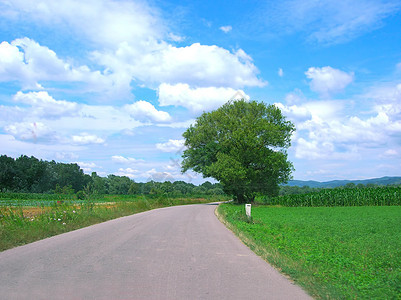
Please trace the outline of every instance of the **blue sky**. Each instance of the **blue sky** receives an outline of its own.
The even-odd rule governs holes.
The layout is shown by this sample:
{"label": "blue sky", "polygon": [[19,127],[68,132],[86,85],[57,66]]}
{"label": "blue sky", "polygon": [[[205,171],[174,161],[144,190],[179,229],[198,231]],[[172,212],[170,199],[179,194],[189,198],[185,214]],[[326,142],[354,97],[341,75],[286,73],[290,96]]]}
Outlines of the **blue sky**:
{"label": "blue sky", "polygon": [[203,181],[201,174],[180,174],[180,156],[183,150],[182,132],[204,111],[214,110],[237,95],[278,106],[297,127],[288,154],[295,167],[294,179],[305,180],[361,179],[385,176],[401,176],[401,1],[367,0],[339,1],[290,0],[280,1],[172,1],[62,0],[54,1],[0,0],[0,152],[9,156],[32,155],[40,159],[78,163],[87,173],[96,172],[102,176],[112,174],[128,176],[136,181],[159,180],[183,180],[197,184]]}

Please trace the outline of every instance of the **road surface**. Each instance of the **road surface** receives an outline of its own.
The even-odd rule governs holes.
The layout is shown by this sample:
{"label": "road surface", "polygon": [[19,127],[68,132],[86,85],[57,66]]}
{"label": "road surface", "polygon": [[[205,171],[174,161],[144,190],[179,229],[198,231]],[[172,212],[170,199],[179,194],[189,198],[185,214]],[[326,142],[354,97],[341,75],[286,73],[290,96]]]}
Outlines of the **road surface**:
{"label": "road surface", "polygon": [[159,209],[117,219],[71,232],[5,251],[0,253],[0,299],[195,299],[311,299],[304,291],[289,281],[251,251],[220,223],[214,214],[216,205],[191,205]]}

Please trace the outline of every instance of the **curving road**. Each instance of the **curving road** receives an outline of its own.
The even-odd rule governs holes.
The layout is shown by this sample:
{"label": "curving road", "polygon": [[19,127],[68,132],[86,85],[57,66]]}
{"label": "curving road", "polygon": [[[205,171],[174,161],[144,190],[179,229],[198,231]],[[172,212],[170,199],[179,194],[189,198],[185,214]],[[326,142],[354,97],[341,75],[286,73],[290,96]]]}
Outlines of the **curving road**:
{"label": "curving road", "polygon": [[289,281],[242,244],[214,215],[215,205],[190,205],[159,209],[121,218],[85,228],[5,251],[0,253],[0,299],[207,299],[311,299],[303,290]]}

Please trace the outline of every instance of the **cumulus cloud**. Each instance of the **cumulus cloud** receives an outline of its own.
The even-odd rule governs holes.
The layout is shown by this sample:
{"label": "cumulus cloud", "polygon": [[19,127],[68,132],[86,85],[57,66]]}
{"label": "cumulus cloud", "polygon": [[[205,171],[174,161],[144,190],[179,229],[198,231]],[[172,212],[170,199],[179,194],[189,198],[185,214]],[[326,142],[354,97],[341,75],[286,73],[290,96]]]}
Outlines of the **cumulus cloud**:
{"label": "cumulus cloud", "polygon": [[305,74],[311,80],[309,84],[312,91],[319,93],[322,97],[327,97],[332,94],[341,91],[353,81],[354,75],[353,73],[347,73],[329,66],[320,68],[314,67],[310,67]]}
{"label": "cumulus cloud", "polygon": [[8,11],[12,11],[21,18],[26,17],[39,23],[44,22],[62,28],[66,25],[75,35],[83,36],[96,47],[89,54],[92,70],[87,66],[76,66],[57,57],[55,52],[27,38],[15,40],[10,44],[4,42],[2,46],[4,61],[0,63],[0,81],[2,76],[8,80],[18,80],[23,82],[25,88],[41,88],[44,81],[48,80],[53,81],[84,82],[91,91],[114,93],[114,98],[124,96],[130,93],[132,80],[145,87],[156,88],[162,83],[172,84],[185,83],[193,87],[219,87],[242,88],[246,86],[263,86],[268,84],[257,76],[259,71],[253,63],[252,58],[241,49],[231,51],[215,45],[203,45],[196,43],[183,47],[175,47],[167,41],[178,41],[183,39],[171,32],[154,7],[148,6],[145,2],[101,0],[91,0],[84,3],[73,1],[61,0],[56,2],[48,0],[41,1],[40,5],[20,0],[16,0],[6,4]]}
{"label": "cumulus cloud", "polygon": [[58,160],[74,160],[78,159],[79,156],[76,154],[72,152],[66,152],[62,151],[60,152],[56,152],[55,154],[55,158]]}
{"label": "cumulus cloud", "polygon": [[79,135],[73,135],[71,139],[74,144],[82,145],[93,144],[101,144],[105,143],[105,140],[95,135],[86,133],[82,133]]}
{"label": "cumulus cloud", "polygon": [[150,103],[146,101],[141,100],[132,104],[124,106],[131,116],[138,120],[140,120],[144,121],[149,120],[157,122],[167,122],[171,121],[171,117],[168,113],[163,111],[159,111]]}
{"label": "cumulus cloud", "polygon": [[370,97],[378,97],[377,104],[372,106],[371,111],[371,116],[363,118],[353,115],[348,115],[344,112],[349,108],[347,101],[319,101],[309,102],[298,105],[286,105],[279,103],[276,104],[290,120],[295,123],[297,130],[296,136],[294,136],[293,141],[295,156],[301,159],[342,159],[346,160],[355,159],[359,159],[362,151],[367,151],[367,149],[380,149],[389,145],[393,145],[392,151],[388,151],[383,154],[378,153],[377,156],[386,157],[390,157],[398,147],[394,143],[394,137],[401,135],[401,120],[399,117],[401,110],[398,99],[398,85],[392,88],[377,88],[375,93],[372,89]]}
{"label": "cumulus cloud", "polygon": [[40,117],[49,118],[57,118],[76,115],[79,110],[78,104],[74,102],[70,102],[62,100],[56,100],[52,97],[45,91],[24,93],[20,91],[13,98],[15,102],[23,103],[27,104],[31,106],[34,114]]}
{"label": "cumulus cloud", "polygon": [[306,98],[300,89],[296,89],[292,92],[288,93],[285,97],[285,101],[287,104],[288,105],[293,105],[301,102],[305,102]]}
{"label": "cumulus cloud", "polygon": [[211,86],[240,88],[246,86],[256,86],[260,87],[267,84],[256,76],[260,72],[253,63],[252,58],[241,49],[231,52],[223,48],[216,46],[203,45],[196,43],[186,47],[176,47],[162,42],[158,47],[152,51],[144,51],[138,53],[134,46],[124,43],[120,45],[118,50],[110,52],[96,52],[92,55],[98,63],[105,66],[114,72],[122,73],[126,73],[148,86],[156,86],[162,83],[174,84],[183,83],[199,87]]}
{"label": "cumulus cloud", "polygon": [[158,143],[156,144],[156,148],[164,152],[178,152],[183,150],[184,148],[184,144],[185,140],[177,140],[169,139],[169,141],[164,143]]}
{"label": "cumulus cloud", "polygon": [[65,161],[65,160],[69,161],[76,160],[78,157],[77,153],[82,149],[82,147],[73,145],[53,143],[46,143],[47,140],[43,139],[44,140],[37,139],[37,144],[33,144],[34,139],[29,138],[25,140],[17,139],[13,135],[7,134],[0,134],[0,145],[2,145],[2,154],[7,155],[13,157],[19,157],[22,153],[29,156],[33,155],[34,156],[41,159],[51,160],[54,159]]}
{"label": "cumulus cloud", "polygon": [[153,169],[150,170],[140,175],[143,177],[147,177],[149,182],[151,180],[158,182],[162,182],[169,181],[173,182],[176,180],[173,175],[169,172],[160,172],[153,168]]}
{"label": "cumulus cloud", "polygon": [[115,175],[122,176],[126,176],[133,179],[140,181],[153,181],[160,182],[169,181],[173,182],[177,180],[182,180],[186,179],[187,180],[193,178],[190,176],[186,176],[180,173],[180,171],[175,172],[167,171],[158,171],[155,167],[147,170],[141,170],[130,168],[119,168]]}
{"label": "cumulus cloud", "polygon": [[120,176],[125,176],[131,178],[129,179],[133,179],[139,177],[141,173],[141,171],[135,169],[129,168],[120,168],[119,167],[118,172],[115,173],[115,175]]}
{"label": "cumulus cloud", "polygon": [[76,162],[76,164],[78,164],[85,173],[89,173],[93,171],[93,170],[97,168],[102,168],[96,165],[96,164],[92,162],[93,163],[83,162]]}
{"label": "cumulus cloud", "polygon": [[145,161],[141,159],[130,158],[132,157],[126,157],[115,155],[116,156],[112,156],[112,161],[117,163],[126,164],[133,164],[143,162]]}
{"label": "cumulus cloud", "polygon": [[283,69],[281,68],[279,68],[278,71],[278,75],[279,77],[283,77],[284,75]]}
{"label": "cumulus cloud", "polygon": [[158,12],[153,5],[151,8],[145,1],[129,1],[95,0],[81,1],[59,0],[57,2],[50,0],[43,0],[39,3],[22,0],[15,0],[5,3],[5,5],[9,12],[18,15],[27,14],[31,20],[40,23],[50,24],[54,26],[67,26],[72,34],[82,36],[101,46],[113,47],[124,41],[128,41],[132,43],[147,40],[150,38],[157,39],[162,38],[168,31],[168,29],[159,17]]}
{"label": "cumulus cloud", "polygon": [[4,127],[5,132],[9,133],[17,139],[21,140],[37,142],[51,142],[57,140],[56,133],[44,124],[40,122],[19,122],[21,123],[16,123],[8,125]]}
{"label": "cumulus cloud", "polygon": [[225,33],[227,33],[231,31],[232,30],[232,26],[228,25],[226,26],[221,26],[219,29]]}
{"label": "cumulus cloud", "polygon": [[363,97],[374,99],[376,103],[375,108],[376,111],[385,113],[393,120],[401,120],[401,83],[391,83],[393,84],[388,84],[370,89]]}
{"label": "cumulus cloud", "polygon": [[125,89],[129,89],[129,85],[129,81],[124,83],[118,82],[113,74],[106,75],[98,71],[91,71],[87,65],[76,66],[59,58],[54,51],[28,38],[12,40],[11,44],[5,41],[0,44],[0,81],[19,81],[24,89],[43,89],[42,83],[46,81],[55,82],[82,82],[86,84],[86,91],[109,92],[113,91],[117,93],[123,84],[128,85]]}
{"label": "cumulus cloud", "polygon": [[228,101],[233,99],[233,97],[238,98],[244,98],[249,101],[249,96],[244,91],[231,88],[205,87],[207,88],[191,88],[188,84],[179,84],[174,85],[166,84],[161,84],[158,89],[159,101],[161,106],[169,106],[167,105],[181,106],[185,107],[195,114],[204,111],[209,111],[219,107]]}
{"label": "cumulus cloud", "polygon": [[310,110],[307,107],[303,106],[292,105],[290,106],[284,105],[281,103],[275,103],[275,107],[276,105],[283,113],[286,117],[293,121],[297,123],[312,119],[312,114]]}
{"label": "cumulus cloud", "polygon": [[322,147],[323,143],[319,144],[316,140],[312,141],[308,141],[303,138],[299,138],[297,141],[296,149],[295,154],[297,158],[317,159],[330,156],[333,152],[333,145],[329,143],[324,143],[326,147]]}
{"label": "cumulus cloud", "polygon": [[[146,124],[132,118],[127,110],[122,107],[116,107],[105,105],[91,105],[79,104],[62,100],[55,100],[45,92],[33,93],[17,93],[15,100],[19,103],[29,103],[33,106],[24,107],[8,106],[0,106],[0,128],[7,128],[8,132],[13,133],[18,137],[18,129],[21,123],[30,124],[22,127],[28,132],[39,132],[38,136],[43,135],[43,125],[47,128],[47,134],[45,139],[36,138],[37,142],[56,141],[64,145],[72,142],[77,145],[92,141],[99,144],[101,139],[103,142],[106,136],[122,133],[125,130],[133,130]],[[103,136],[100,140],[94,139],[77,134],[84,130],[89,136],[101,132]],[[77,136],[74,141],[71,137],[73,135]],[[162,124],[167,126],[166,122]],[[24,137],[30,135],[24,134]],[[35,137],[30,140],[34,141]],[[36,129],[34,125],[36,122]]]}

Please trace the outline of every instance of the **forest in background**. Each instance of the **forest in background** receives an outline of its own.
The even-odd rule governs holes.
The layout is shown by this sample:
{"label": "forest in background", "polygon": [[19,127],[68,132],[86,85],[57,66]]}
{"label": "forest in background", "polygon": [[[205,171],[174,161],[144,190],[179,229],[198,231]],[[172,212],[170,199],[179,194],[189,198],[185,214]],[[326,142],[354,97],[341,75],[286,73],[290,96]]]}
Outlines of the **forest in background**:
{"label": "forest in background", "polygon": [[115,194],[119,195],[128,194],[164,194],[177,196],[184,195],[204,194],[217,195],[224,195],[222,184],[206,182],[198,186],[182,181],[169,182],[171,181],[160,182],[150,181],[145,183],[137,182],[125,176],[108,175],[107,177],[98,176],[95,171],[91,175],[85,174],[78,164],[74,163],[64,163],[40,160],[32,156],[30,157],[23,155],[15,159],[2,154],[0,157],[0,192],[35,193],[48,193],[71,194],[86,191],[92,194]]}

